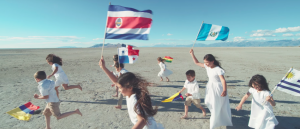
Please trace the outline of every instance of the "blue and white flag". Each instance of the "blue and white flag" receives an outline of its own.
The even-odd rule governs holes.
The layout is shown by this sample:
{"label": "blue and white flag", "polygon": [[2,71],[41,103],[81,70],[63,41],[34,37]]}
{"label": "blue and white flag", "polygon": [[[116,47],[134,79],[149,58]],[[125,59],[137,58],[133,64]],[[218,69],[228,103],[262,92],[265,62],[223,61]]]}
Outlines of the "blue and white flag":
{"label": "blue and white flag", "polygon": [[122,47],[120,48],[118,48],[118,52],[119,60],[120,63],[132,64],[137,61],[139,54],[139,50],[134,50],[132,46],[128,45],[122,44]]}
{"label": "blue and white flag", "polygon": [[151,25],[152,21],[152,12],[153,11],[149,10],[140,11],[132,8],[115,5],[109,5],[109,8],[107,16],[107,26],[106,35],[105,39],[114,39],[129,40],[133,39],[144,40],[148,40],[148,35],[150,32]]}
{"label": "blue and white flag", "polygon": [[203,23],[200,31],[196,40],[204,41],[207,40],[220,40],[224,41],[227,40],[229,33],[229,29],[228,27],[216,25]]}
{"label": "blue and white flag", "polygon": [[284,78],[277,84],[277,89],[284,92],[291,94],[295,96],[300,96],[300,71],[299,71],[295,69],[291,68]]}

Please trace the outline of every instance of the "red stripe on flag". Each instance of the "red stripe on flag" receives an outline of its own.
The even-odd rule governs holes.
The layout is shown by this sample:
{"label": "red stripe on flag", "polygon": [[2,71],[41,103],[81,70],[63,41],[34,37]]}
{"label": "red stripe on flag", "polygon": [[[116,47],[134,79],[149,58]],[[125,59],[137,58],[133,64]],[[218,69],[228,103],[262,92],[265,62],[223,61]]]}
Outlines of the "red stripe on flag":
{"label": "red stripe on flag", "polygon": [[26,106],[28,109],[33,110],[37,110],[41,107],[37,106],[34,105],[30,102],[27,103],[23,105]]}
{"label": "red stripe on flag", "polygon": [[137,28],[150,28],[151,26],[152,19],[148,18],[140,17],[108,17],[107,28],[117,28],[115,23],[117,18],[122,18],[122,23],[121,27],[118,28],[132,28],[132,29]]}
{"label": "red stripe on flag", "polygon": [[130,50],[129,48],[128,52],[128,56],[135,55],[139,56],[139,50]]}
{"label": "red stripe on flag", "polygon": [[165,56],[164,58],[169,59],[173,59],[173,58],[169,56]]}

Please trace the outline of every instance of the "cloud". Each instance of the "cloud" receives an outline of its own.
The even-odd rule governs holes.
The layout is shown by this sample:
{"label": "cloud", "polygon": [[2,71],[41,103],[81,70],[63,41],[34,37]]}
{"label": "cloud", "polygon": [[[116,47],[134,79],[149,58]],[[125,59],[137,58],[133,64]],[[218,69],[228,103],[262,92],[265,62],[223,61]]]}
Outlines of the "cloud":
{"label": "cloud", "polygon": [[294,34],[288,33],[286,34],[284,34],[281,36],[288,37],[294,36]]}
{"label": "cloud", "polygon": [[296,32],[300,31],[300,26],[296,27],[292,27],[284,28],[279,28],[275,30],[275,33],[281,33],[292,32]]}
{"label": "cloud", "polygon": [[300,33],[296,34],[294,35],[296,36],[300,36]]}
{"label": "cloud", "polygon": [[99,40],[104,38],[95,38],[97,39],[92,39],[95,40]]}
{"label": "cloud", "polygon": [[255,33],[249,36],[254,37],[274,37],[277,36],[272,34],[272,33]]}
{"label": "cloud", "polygon": [[233,40],[234,42],[238,42],[246,40],[246,38],[242,37],[234,37]]}
{"label": "cloud", "polygon": [[167,35],[169,36],[174,35],[169,33]]}
{"label": "cloud", "polygon": [[255,40],[266,40],[266,38],[255,38]]}

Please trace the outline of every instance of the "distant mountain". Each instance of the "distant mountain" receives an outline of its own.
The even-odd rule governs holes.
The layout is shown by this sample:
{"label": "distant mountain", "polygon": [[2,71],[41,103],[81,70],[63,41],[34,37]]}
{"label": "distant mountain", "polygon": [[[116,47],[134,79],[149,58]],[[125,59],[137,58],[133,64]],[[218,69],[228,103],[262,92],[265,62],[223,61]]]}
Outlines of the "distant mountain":
{"label": "distant mountain", "polygon": [[57,48],[77,48],[79,47],[71,46],[64,46],[60,47]]}
{"label": "distant mountain", "polygon": [[[194,47],[281,47],[296,46],[300,46],[300,40],[280,40],[276,41],[267,41],[263,42],[255,41],[251,41],[233,42],[222,42],[210,44],[195,43]],[[193,44],[189,44],[187,45],[155,45],[151,47],[189,47],[193,46]]]}
{"label": "distant mountain", "polygon": [[[107,48],[112,48],[117,47],[115,48],[120,47],[121,47],[122,44],[121,43],[115,44],[108,43],[104,44],[104,47]],[[100,48],[98,47],[102,48],[103,44],[96,44],[90,47],[88,48]],[[136,46],[130,45],[134,47]]]}

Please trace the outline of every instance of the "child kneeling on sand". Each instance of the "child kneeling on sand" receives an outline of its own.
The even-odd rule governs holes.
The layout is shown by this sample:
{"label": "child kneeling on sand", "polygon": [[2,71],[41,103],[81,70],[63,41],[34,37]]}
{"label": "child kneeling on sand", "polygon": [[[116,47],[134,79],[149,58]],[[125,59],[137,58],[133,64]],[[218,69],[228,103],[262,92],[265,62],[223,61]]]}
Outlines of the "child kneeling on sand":
{"label": "child kneeling on sand", "polygon": [[206,116],[206,112],[204,108],[201,106],[200,102],[201,102],[200,98],[199,87],[196,79],[195,78],[195,71],[193,70],[188,70],[186,73],[187,80],[185,81],[184,86],[182,89],[182,90],[179,91],[180,93],[186,89],[187,89],[187,93],[185,94],[187,97],[185,103],[184,102],[185,108],[185,115],[180,118],[184,119],[188,117],[188,106],[191,106],[191,102],[192,103],[198,108],[202,110],[203,116]]}
{"label": "child kneeling on sand", "polygon": [[37,83],[39,84],[38,87],[39,90],[41,95],[35,94],[34,93],[34,98],[39,99],[45,99],[45,100],[47,104],[43,112],[43,115],[45,115],[46,123],[46,129],[50,129],[50,116],[52,115],[56,117],[57,119],[58,120],[64,118],[73,114],[77,114],[82,116],[82,115],[78,108],[74,111],[69,112],[61,114],[60,111],[59,107],[60,103],[58,98],[56,94],[55,87],[55,82],[51,80],[46,79],[46,73],[43,71],[39,71],[34,74],[34,77]]}

